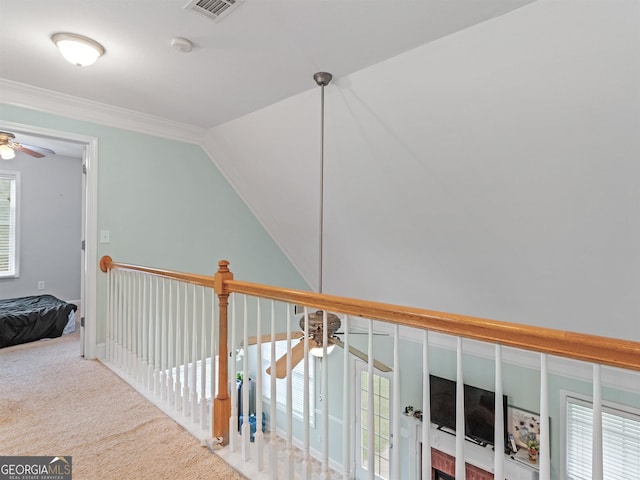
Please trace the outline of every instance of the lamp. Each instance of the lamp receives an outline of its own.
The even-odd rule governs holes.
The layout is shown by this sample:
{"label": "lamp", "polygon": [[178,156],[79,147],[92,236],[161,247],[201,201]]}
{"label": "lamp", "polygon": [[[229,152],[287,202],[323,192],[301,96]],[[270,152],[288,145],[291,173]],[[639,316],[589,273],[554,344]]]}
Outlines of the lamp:
{"label": "lamp", "polygon": [[15,152],[11,147],[6,144],[2,144],[1,146],[0,144],[0,157],[4,160],[10,160],[14,158],[15,156]]}
{"label": "lamp", "polygon": [[88,66],[92,64],[101,56],[105,53],[104,47],[95,41],[87,37],[81,35],[70,33],[56,33],[51,38],[58,48],[60,52],[67,61],[77,66]]}

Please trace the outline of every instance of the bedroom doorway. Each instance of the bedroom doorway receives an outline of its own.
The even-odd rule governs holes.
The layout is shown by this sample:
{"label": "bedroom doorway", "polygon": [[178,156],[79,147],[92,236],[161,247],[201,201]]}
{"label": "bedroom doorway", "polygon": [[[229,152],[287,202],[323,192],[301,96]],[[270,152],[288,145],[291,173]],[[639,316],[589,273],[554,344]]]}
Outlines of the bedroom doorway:
{"label": "bedroom doorway", "polygon": [[[49,148],[67,160],[78,159],[77,168],[81,169],[81,199],[78,208],[80,219],[80,234],[76,244],[80,259],[79,280],[80,287],[79,298],[66,298],[65,301],[78,303],[80,315],[76,319],[76,326],[80,331],[80,354],[86,358],[93,358],[97,357],[96,324],[97,258],[97,138],[79,134],[12,122],[0,121],[0,131],[8,131],[24,138],[23,143]],[[30,285],[34,282],[23,269],[21,273],[22,280]]]}

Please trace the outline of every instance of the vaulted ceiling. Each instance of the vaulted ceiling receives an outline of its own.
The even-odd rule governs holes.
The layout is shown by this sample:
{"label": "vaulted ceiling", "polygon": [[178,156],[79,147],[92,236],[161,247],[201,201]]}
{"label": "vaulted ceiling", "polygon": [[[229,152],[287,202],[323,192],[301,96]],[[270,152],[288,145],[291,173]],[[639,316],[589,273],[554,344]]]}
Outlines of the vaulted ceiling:
{"label": "vaulted ceiling", "polygon": [[[522,6],[533,0],[510,0],[456,1],[430,0],[390,2],[379,0],[334,1],[320,0],[245,0],[217,22],[186,7],[188,0],[114,0],[102,1],[70,0],[0,0],[0,79],[16,82],[205,129],[219,125],[314,87],[311,77],[315,71],[327,70],[340,77]],[[50,39],[55,32],[69,32],[90,37],[105,46],[106,54],[90,67],[77,67],[65,62]],[[193,51],[182,54],[170,46],[174,37],[186,38],[193,43]]]}

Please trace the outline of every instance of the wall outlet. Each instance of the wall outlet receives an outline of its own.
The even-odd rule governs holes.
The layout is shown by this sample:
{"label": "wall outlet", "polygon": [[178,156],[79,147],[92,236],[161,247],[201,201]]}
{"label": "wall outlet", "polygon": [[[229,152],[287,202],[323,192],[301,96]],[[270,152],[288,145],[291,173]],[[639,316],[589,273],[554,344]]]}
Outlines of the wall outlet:
{"label": "wall outlet", "polygon": [[38,281],[37,286],[38,290],[44,290],[45,288],[45,281]]}

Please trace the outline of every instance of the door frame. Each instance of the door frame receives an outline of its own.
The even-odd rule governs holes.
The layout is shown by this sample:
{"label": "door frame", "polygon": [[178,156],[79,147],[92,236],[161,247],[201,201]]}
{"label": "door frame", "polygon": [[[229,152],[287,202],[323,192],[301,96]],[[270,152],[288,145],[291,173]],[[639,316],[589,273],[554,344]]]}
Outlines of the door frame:
{"label": "door frame", "polygon": [[87,172],[83,176],[82,201],[82,235],[85,242],[85,248],[81,266],[81,289],[80,310],[84,325],[80,327],[81,336],[80,353],[89,360],[97,357],[97,271],[98,267],[97,248],[97,208],[98,202],[97,195],[98,173],[98,138],[71,132],[0,120],[0,129],[62,141],[66,141],[84,145],[84,152],[82,160]]}

